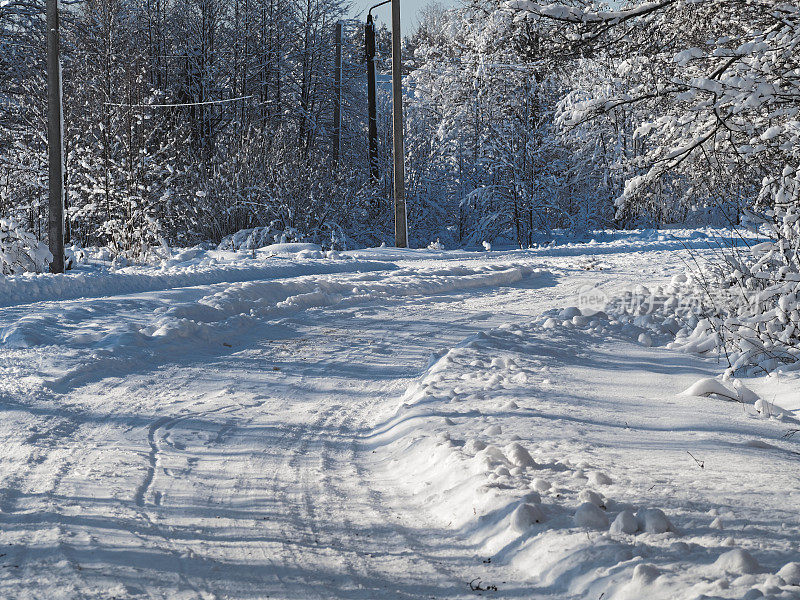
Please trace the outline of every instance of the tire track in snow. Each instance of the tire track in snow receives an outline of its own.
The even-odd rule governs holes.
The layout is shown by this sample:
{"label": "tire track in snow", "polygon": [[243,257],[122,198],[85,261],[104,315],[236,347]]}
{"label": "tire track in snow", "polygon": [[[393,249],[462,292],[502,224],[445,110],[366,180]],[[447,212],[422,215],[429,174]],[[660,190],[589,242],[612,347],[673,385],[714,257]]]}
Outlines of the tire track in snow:
{"label": "tire track in snow", "polygon": [[[299,539],[292,544],[291,540],[304,536],[310,549],[315,544],[320,550],[319,541],[312,531],[304,531],[306,522],[297,506],[299,501],[290,494],[285,481],[280,478],[282,470],[276,467],[273,482],[273,496],[281,507],[287,517],[282,533],[282,544],[284,555],[290,559],[292,570],[300,571],[309,569],[309,562],[308,557],[303,557],[297,550]],[[292,453],[288,461],[283,465],[292,471],[292,480],[299,483],[303,478],[302,474],[304,470],[299,466],[298,457],[307,455],[310,440],[307,434],[308,430],[319,431],[331,417],[331,413],[339,407],[332,406],[319,414],[313,424],[304,426],[293,427],[291,438],[287,441],[291,443]],[[331,591],[330,587],[321,588],[321,584],[313,584],[308,580],[299,580],[299,584],[309,593],[315,597],[323,600],[331,598]],[[288,587],[289,581],[281,580]],[[290,531],[287,527],[293,527],[295,531]]]}
{"label": "tire track in snow", "polygon": [[[300,535],[321,550],[330,550],[345,570],[342,574],[356,589],[332,589],[330,585],[317,588],[307,583],[317,598],[364,598],[391,597],[418,600],[420,592],[415,587],[414,581],[442,579],[457,588],[463,583],[461,578],[437,562],[430,560],[423,544],[397,522],[397,517],[378,504],[382,499],[356,464],[357,440],[354,436],[354,416],[370,408],[363,404],[349,408],[334,403],[320,415],[314,424],[302,429],[296,439],[300,442],[288,463],[294,474],[293,479],[302,485],[300,497],[291,498],[282,485],[281,503],[291,514],[291,522],[298,526]],[[288,543],[283,546],[296,568],[308,568],[308,557],[297,551],[297,544]],[[412,580],[400,578],[406,574],[396,571],[412,565],[415,569]],[[366,524],[377,527],[377,535],[370,537]],[[403,564],[385,564],[386,560],[401,560]],[[311,468],[310,460],[318,461],[319,469]],[[346,489],[335,482],[350,482]],[[361,516],[358,524],[350,515]],[[346,446],[337,450],[337,443]],[[338,514],[340,521],[331,516]]]}
{"label": "tire track in snow", "polygon": [[[312,434],[303,439],[303,452],[295,455],[294,459],[307,454],[312,445],[319,446],[320,477],[319,481],[322,485],[322,493],[313,494],[308,469],[304,469],[297,459],[291,465],[295,470],[296,478],[303,483],[302,499],[299,505],[302,512],[299,521],[307,525],[309,534],[318,542],[320,538],[329,537],[331,550],[336,550],[345,567],[351,581],[363,589],[370,589],[371,583],[356,567],[354,559],[360,552],[356,549],[363,540],[353,541],[351,535],[350,544],[346,544],[336,532],[325,532],[322,526],[315,507],[317,501],[324,497],[328,503],[328,493],[332,488],[330,481],[330,472],[334,468],[325,438],[329,438],[318,433],[332,428],[331,424],[336,425],[337,416],[341,414],[342,406],[334,403],[325,413],[325,417],[320,424],[309,430]],[[353,527],[347,516],[347,511],[342,511],[342,521],[345,526],[342,531],[348,531]],[[352,503],[358,500],[357,498],[340,498],[334,504],[340,507],[346,506],[348,500]],[[362,558],[362,565],[372,578],[376,575]],[[344,476],[343,470],[335,469],[338,476]],[[346,548],[353,549],[348,552]]]}
{"label": "tire track in snow", "polygon": [[[150,515],[145,504],[145,498],[149,493],[154,482],[161,456],[164,451],[160,442],[160,433],[164,430],[171,430],[180,423],[189,419],[205,417],[217,413],[229,413],[243,408],[238,404],[231,404],[212,409],[188,412],[172,417],[167,416],[161,417],[152,422],[147,430],[147,438],[150,449],[148,455],[148,466],[144,478],[137,489],[134,498],[135,505],[139,507],[138,515],[145,523],[150,534],[162,540],[158,547],[164,554],[171,555],[178,566],[177,574],[183,584],[191,589],[201,598],[220,598],[208,586],[208,580],[201,578],[202,587],[193,582],[186,570],[186,558],[191,555],[191,549],[185,552],[181,550],[169,534],[164,532],[161,527]],[[163,495],[160,491],[155,491],[153,500],[154,508],[160,507]],[[152,538],[132,530],[131,533],[147,544],[152,543]],[[223,426],[229,431],[235,428],[234,421],[230,420]]]}
{"label": "tire track in snow", "polygon": [[[172,417],[161,417],[152,422],[148,429],[147,438],[150,449],[148,453],[148,466],[143,480],[136,490],[134,497],[134,503],[141,508],[145,505],[144,499],[153,483],[159,462],[159,457],[163,451],[158,441],[158,434],[162,429],[171,430],[179,423],[188,419],[205,417],[211,414],[222,412],[231,412],[239,409],[240,405],[226,405],[214,409],[186,413]],[[226,433],[235,427],[230,420],[223,428]]]}
{"label": "tire track in snow", "polygon": [[[381,518],[383,522],[390,525],[394,533],[399,534],[405,547],[413,556],[412,563],[426,567],[435,572],[443,581],[466,586],[466,582],[461,577],[441,563],[431,559],[424,543],[401,523],[399,515],[395,514],[387,507],[391,506],[371,483],[367,476],[367,470],[360,462],[359,433],[371,430],[364,416],[371,414],[371,407],[365,404],[342,412],[336,428],[340,438],[349,437],[350,441],[348,448],[349,466],[357,489],[365,490],[367,503],[373,513]],[[346,492],[336,488],[329,476],[323,481],[328,484],[328,488],[338,495],[341,501],[346,501],[347,497]],[[346,517],[347,526],[346,531],[352,531],[356,524]],[[333,445],[328,441],[325,445],[328,456]],[[414,592],[409,597],[418,597]]]}
{"label": "tire track in snow", "polygon": [[[371,595],[375,581],[386,581],[385,574],[369,567],[366,560],[353,560],[367,553],[359,552],[364,540],[349,538],[345,541],[334,531],[327,531],[320,523],[343,524],[329,517],[360,499],[355,497],[342,498],[337,495],[334,501],[326,500],[325,485],[326,473],[331,466],[324,453],[315,454],[323,442],[320,433],[329,430],[342,410],[342,405],[332,404],[318,414],[314,422],[293,428],[291,439],[291,455],[284,464],[290,475],[289,480],[298,483],[302,489],[291,490],[280,476],[286,472],[277,469],[273,482],[273,494],[287,518],[282,533],[283,555],[288,559],[287,570],[317,575],[315,579],[306,578],[290,582],[282,579],[282,583],[298,585],[304,590],[303,598],[363,598],[371,600],[380,596]],[[344,573],[331,570],[331,564],[342,564]],[[318,511],[329,515],[328,521],[319,521]],[[310,460],[319,460],[319,470],[308,464]],[[324,506],[315,510],[315,503],[324,501]],[[416,599],[419,597],[402,594],[398,597]],[[345,581],[357,589],[343,588]],[[352,523],[344,518],[343,523],[352,528]],[[320,576],[322,572],[326,574],[325,580]],[[307,548],[305,554],[300,548]]]}
{"label": "tire track in snow", "polygon": [[[373,507],[388,523],[393,516],[386,507],[390,505],[379,490],[369,484],[367,479],[368,471],[359,459],[361,451],[358,437],[354,436],[350,447],[351,459],[352,464],[359,481],[359,487],[367,490]],[[409,548],[413,549],[419,556],[424,558],[439,574],[454,582],[466,583],[461,576],[440,562],[432,560],[424,556],[425,544],[405,526],[401,523],[396,523],[396,530],[405,540]],[[365,432],[371,429],[368,421],[363,418],[367,411],[362,411],[358,427],[358,431]],[[350,417],[357,413],[352,411]]]}
{"label": "tire track in snow", "polygon": [[[257,552],[257,557],[269,564],[272,568],[263,572],[273,579],[269,583],[279,582],[283,590],[289,590],[290,583],[283,574],[285,565],[276,560],[276,554],[268,544],[262,543],[255,546],[253,550]],[[271,493],[268,497],[279,498],[279,491],[286,485],[280,479],[280,469],[273,463],[267,461],[273,456],[267,452],[254,452],[252,457],[257,463],[250,465],[253,471],[262,471],[268,469],[272,469],[272,478],[270,484]],[[287,427],[281,431],[280,435],[273,441],[278,448],[286,448],[291,447],[298,436],[294,434],[295,428]],[[247,534],[252,532],[252,526],[248,524],[238,524],[232,525],[232,529],[242,531],[242,538],[246,538]],[[265,403],[261,402],[247,408],[257,408]],[[260,586],[259,593],[263,593],[265,586]],[[278,523],[274,520],[273,525]]]}
{"label": "tire track in snow", "polygon": [[134,498],[134,503],[140,507],[144,507],[144,496],[148,491],[153,482],[158,461],[158,455],[160,451],[160,447],[156,442],[156,432],[172,419],[168,417],[161,417],[155,421],[149,426],[147,438],[150,446],[150,450],[148,456],[148,467],[144,479],[137,489]]}
{"label": "tire track in snow", "polygon": [[[70,455],[64,452],[82,426],[81,408],[70,403],[61,404],[65,416],[53,414],[48,410],[41,407],[42,401],[52,399],[46,390],[36,389],[37,402],[4,402],[4,408],[37,416],[19,442],[22,452],[14,457],[20,461],[3,467],[5,477],[0,493],[0,514],[13,518],[20,530],[30,529],[35,530],[40,523],[38,517],[48,511],[56,515],[60,514],[60,507],[53,497],[60,483],[68,472]],[[36,543],[28,534],[7,547],[4,551],[3,569],[5,577],[4,586],[9,586],[12,579],[20,590],[26,588],[30,582],[28,558]],[[86,580],[73,556],[71,546],[65,542],[65,529],[63,523],[57,522],[54,526],[57,542],[55,546],[72,568],[71,575],[85,584]],[[38,480],[32,487],[31,474],[43,472],[47,478]],[[13,472],[9,467],[21,467],[23,472]],[[32,492],[32,488],[39,489],[38,493]]]}

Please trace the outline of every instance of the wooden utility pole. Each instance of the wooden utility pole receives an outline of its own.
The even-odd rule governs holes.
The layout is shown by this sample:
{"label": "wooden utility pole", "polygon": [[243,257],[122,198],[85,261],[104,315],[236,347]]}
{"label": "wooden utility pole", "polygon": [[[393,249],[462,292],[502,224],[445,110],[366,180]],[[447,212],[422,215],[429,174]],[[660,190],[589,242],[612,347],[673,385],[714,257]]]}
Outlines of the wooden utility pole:
{"label": "wooden utility pole", "polygon": [[343,26],[340,20],[335,27],[335,64],[334,85],[335,89],[333,122],[333,157],[334,167],[338,173],[341,147],[341,106],[342,90],[341,86],[342,76],[342,34]]}
{"label": "wooden utility pole", "polygon": [[49,212],[48,229],[49,249],[54,257],[50,267],[52,273],[64,273],[64,226],[63,135],[62,100],[60,54],[58,0],[47,0],[46,13],[47,39],[47,78],[48,100],[48,147],[49,169]]}
{"label": "wooden utility pole", "polygon": [[375,29],[372,14],[368,13],[365,29],[365,45],[367,69],[368,97],[368,131],[370,176],[374,185],[380,180],[378,157],[377,116],[376,94],[376,69],[375,60],[376,56],[375,39]]}
{"label": "wooden utility pole", "polygon": [[391,0],[392,18],[392,85],[393,107],[393,148],[394,182],[395,233],[396,247],[405,249],[408,245],[407,222],[405,196],[403,122],[402,95],[402,70],[401,47],[400,14],[400,0]]}

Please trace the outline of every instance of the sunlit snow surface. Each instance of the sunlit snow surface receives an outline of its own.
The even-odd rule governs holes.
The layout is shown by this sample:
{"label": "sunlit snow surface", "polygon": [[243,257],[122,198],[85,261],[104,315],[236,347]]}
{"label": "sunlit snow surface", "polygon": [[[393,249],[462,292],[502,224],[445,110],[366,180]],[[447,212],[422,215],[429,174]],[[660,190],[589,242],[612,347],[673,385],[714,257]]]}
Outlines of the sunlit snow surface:
{"label": "sunlit snow surface", "polygon": [[[594,243],[492,252],[375,249],[329,254],[310,248],[273,248],[255,253],[185,250],[159,266],[112,269],[97,261],[66,275],[0,278],[0,445],[0,598],[471,598],[477,594],[500,598],[798,598],[800,530],[798,476],[800,386],[792,373],[754,380],[697,384],[692,395],[680,394],[700,380],[718,376],[727,365],[663,347],[667,341],[616,322],[613,314],[586,318],[569,310],[585,287],[598,285],[610,299],[638,284],[662,285],[684,269],[685,245],[702,250],[723,232],[676,231],[597,235]],[[736,389],[734,383],[754,390],[740,402],[712,392]]]}

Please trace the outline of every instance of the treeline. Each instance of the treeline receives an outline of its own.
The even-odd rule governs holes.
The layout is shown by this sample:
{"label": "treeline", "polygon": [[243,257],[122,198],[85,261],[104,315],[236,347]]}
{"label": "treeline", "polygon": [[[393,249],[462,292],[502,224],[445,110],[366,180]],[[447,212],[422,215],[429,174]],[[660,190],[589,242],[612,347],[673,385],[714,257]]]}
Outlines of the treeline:
{"label": "treeline", "polygon": [[[736,222],[746,209],[797,202],[800,159],[800,8],[778,0],[728,0],[633,2],[614,12],[588,0],[568,0],[559,5],[529,1],[479,0],[453,11],[430,7],[404,41],[407,190],[412,244],[421,246],[439,238],[447,245],[471,245],[499,239],[527,247],[556,227],[582,231],[596,227],[652,226],[686,222]],[[68,219],[71,238],[82,245],[107,245],[119,253],[135,255],[154,243],[184,244],[220,238],[237,230],[263,225],[328,244],[373,244],[391,240],[389,88],[381,85],[379,110],[382,183],[370,185],[366,154],[366,88],[361,24],[345,24],[343,95],[343,154],[337,169],[331,159],[334,24],[345,16],[346,6],[337,0],[88,0],[65,6],[63,30]],[[0,8],[0,216],[12,216],[40,237],[44,234],[46,179],[43,4],[38,0],[12,0]],[[384,27],[379,38],[383,73],[388,73],[388,34]]]}
{"label": "treeline", "polygon": [[[379,191],[363,190],[365,165],[363,132],[365,87],[360,84],[364,70],[360,32],[356,26],[345,27],[343,90],[344,135],[341,168],[335,175],[331,161],[334,82],[334,24],[344,16],[345,5],[338,0],[89,0],[62,7],[62,42],[68,235],[77,244],[107,245],[116,252],[136,255],[146,246],[160,243],[181,244],[218,239],[239,229],[272,224],[278,230],[295,231],[330,242],[345,230],[361,232],[365,242],[381,237],[381,231],[369,232],[369,224],[377,221]],[[13,0],[0,8],[0,215],[11,216],[41,237],[46,219],[46,105],[44,55],[44,4],[38,0]]]}
{"label": "treeline", "polygon": [[412,138],[416,173],[448,189],[444,196],[459,200],[448,212],[458,211],[458,239],[476,240],[504,236],[526,247],[538,232],[549,227],[652,226],[675,223],[737,224],[745,212],[754,208],[768,211],[798,203],[800,188],[800,9],[796,3],[774,0],[632,1],[615,10],[588,0],[565,0],[560,3],[515,0],[479,3],[453,11],[431,11],[412,41],[414,48],[410,88],[414,91],[412,129]]}

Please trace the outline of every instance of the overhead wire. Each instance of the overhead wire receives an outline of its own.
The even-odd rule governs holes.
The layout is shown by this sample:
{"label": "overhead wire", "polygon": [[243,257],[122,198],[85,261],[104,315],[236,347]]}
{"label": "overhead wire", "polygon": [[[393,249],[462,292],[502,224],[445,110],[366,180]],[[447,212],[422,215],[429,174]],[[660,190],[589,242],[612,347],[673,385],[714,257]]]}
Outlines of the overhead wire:
{"label": "overhead wire", "polygon": [[220,104],[238,101],[253,98],[253,95],[248,95],[235,98],[209,101],[186,103],[160,104],[141,104],[111,103],[107,102],[103,104],[107,106],[129,108],[171,108],[186,107],[210,105]]}

